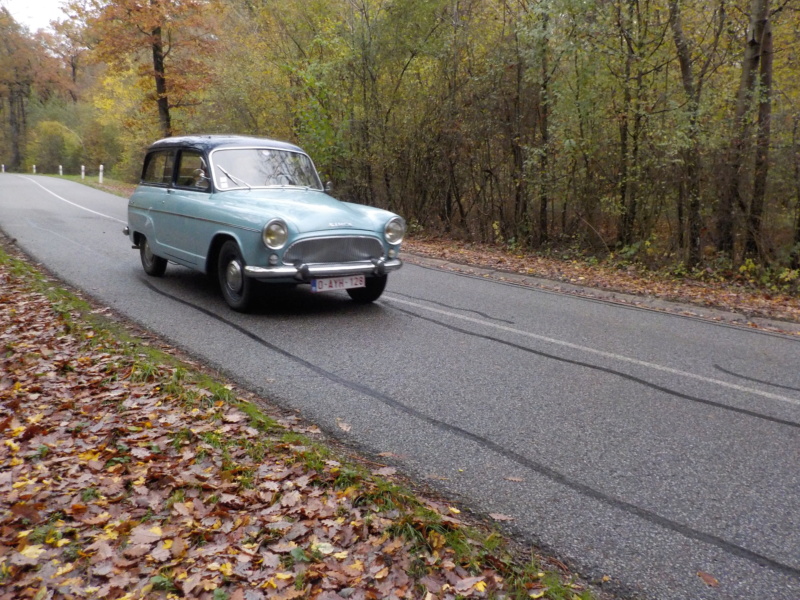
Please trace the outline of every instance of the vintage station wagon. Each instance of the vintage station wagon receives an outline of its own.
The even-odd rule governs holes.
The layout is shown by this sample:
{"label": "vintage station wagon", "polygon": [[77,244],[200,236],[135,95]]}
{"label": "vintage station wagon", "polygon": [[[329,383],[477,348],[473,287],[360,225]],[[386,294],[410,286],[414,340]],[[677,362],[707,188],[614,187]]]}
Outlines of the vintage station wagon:
{"label": "vintage station wagon", "polygon": [[240,136],[200,135],[161,139],[150,146],[146,154],[140,183],[128,203],[128,224],[124,231],[140,254],[142,266],[149,276],[163,277],[168,261],[218,277],[224,299],[233,310],[246,311],[253,302],[255,281],[308,284],[314,292],[344,289],[355,302],[367,303],[376,300],[384,290],[389,272],[400,268],[399,249],[406,229],[404,219],[390,212],[372,207],[337,201],[323,187],[311,159],[297,146],[274,140]]}

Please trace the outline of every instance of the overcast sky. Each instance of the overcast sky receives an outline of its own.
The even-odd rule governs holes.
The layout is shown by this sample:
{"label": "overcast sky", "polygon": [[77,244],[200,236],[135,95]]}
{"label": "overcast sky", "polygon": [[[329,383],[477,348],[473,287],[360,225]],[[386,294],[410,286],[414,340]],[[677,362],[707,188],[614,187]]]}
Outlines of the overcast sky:
{"label": "overcast sky", "polygon": [[0,5],[6,7],[17,22],[28,27],[33,32],[39,29],[48,29],[50,20],[62,20],[66,17],[61,8],[61,5],[64,0],[0,0]]}

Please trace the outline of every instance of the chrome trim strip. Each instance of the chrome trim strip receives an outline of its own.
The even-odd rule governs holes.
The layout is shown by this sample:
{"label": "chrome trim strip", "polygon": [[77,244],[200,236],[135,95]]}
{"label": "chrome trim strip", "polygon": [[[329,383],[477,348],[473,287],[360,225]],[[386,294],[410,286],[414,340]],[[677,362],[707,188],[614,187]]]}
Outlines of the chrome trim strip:
{"label": "chrome trim strip", "polygon": [[306,282],[313,278],[363,274],[368,275],[381,275],[399,269],[403,263],[399,258],[387,261],[383,260],[365,263],[316,264],[292,266],[287,265],[271,267],[245,266],[245,275],[257,280],[265,280],[292,277],[300,281]]}
{"label": "chrome trim strip", "polygon": [[190,220],[197,221],[244,231],[258,233],[259,235],[263,229],[258,229],[234,224],[227,222],[220,221],[179,213],[153,208],[149,208],[149,209],[136,206],[135,208],[143,213],[146,212],[154,213],[184,218]]}

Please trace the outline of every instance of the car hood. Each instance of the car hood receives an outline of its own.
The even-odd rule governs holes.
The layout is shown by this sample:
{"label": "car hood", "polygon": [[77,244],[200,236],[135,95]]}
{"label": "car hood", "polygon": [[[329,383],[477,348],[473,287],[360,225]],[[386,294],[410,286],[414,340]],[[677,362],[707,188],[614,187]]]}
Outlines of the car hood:
{"label": "car hood", "polygon": [[272,218],[283,218],[296,233],[303,233],[349,229],[382,232],[384,224],[395,215],[382,209],[339,201],[323,192],[296,188],[264,188],[248,190],[235,190],[216,194],[222,203],[259,228]]}

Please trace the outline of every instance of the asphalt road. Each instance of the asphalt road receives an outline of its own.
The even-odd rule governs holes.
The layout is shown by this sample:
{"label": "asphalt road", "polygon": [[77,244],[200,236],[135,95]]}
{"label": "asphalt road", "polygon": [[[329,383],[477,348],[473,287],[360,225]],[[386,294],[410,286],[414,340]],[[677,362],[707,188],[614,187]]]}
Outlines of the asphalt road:
{"label": "asphalt road", "polygon": [[[280,405],[297,410],[320,427],[372,453],[394,453],[397,467],[479,512],[508,515],[516,535],[544,546],[591,578],[610,577],[609,586],[619,595],[652,599],[800,599],[800,339],[563,295],[408,264],[390,277],[386,294],[374,305],[356,306],[342,293],[313,295],[305,289],[264,291],[260,308],[248,316],[231,312],[204,277],[171,264],[164,279],[147,278],[121,230],[127,217],[124,199],[56,178],[0,174],[0,228],[31,256],[72,285]],[[710,574],[719,584],[710,587],[697,573]]]}

